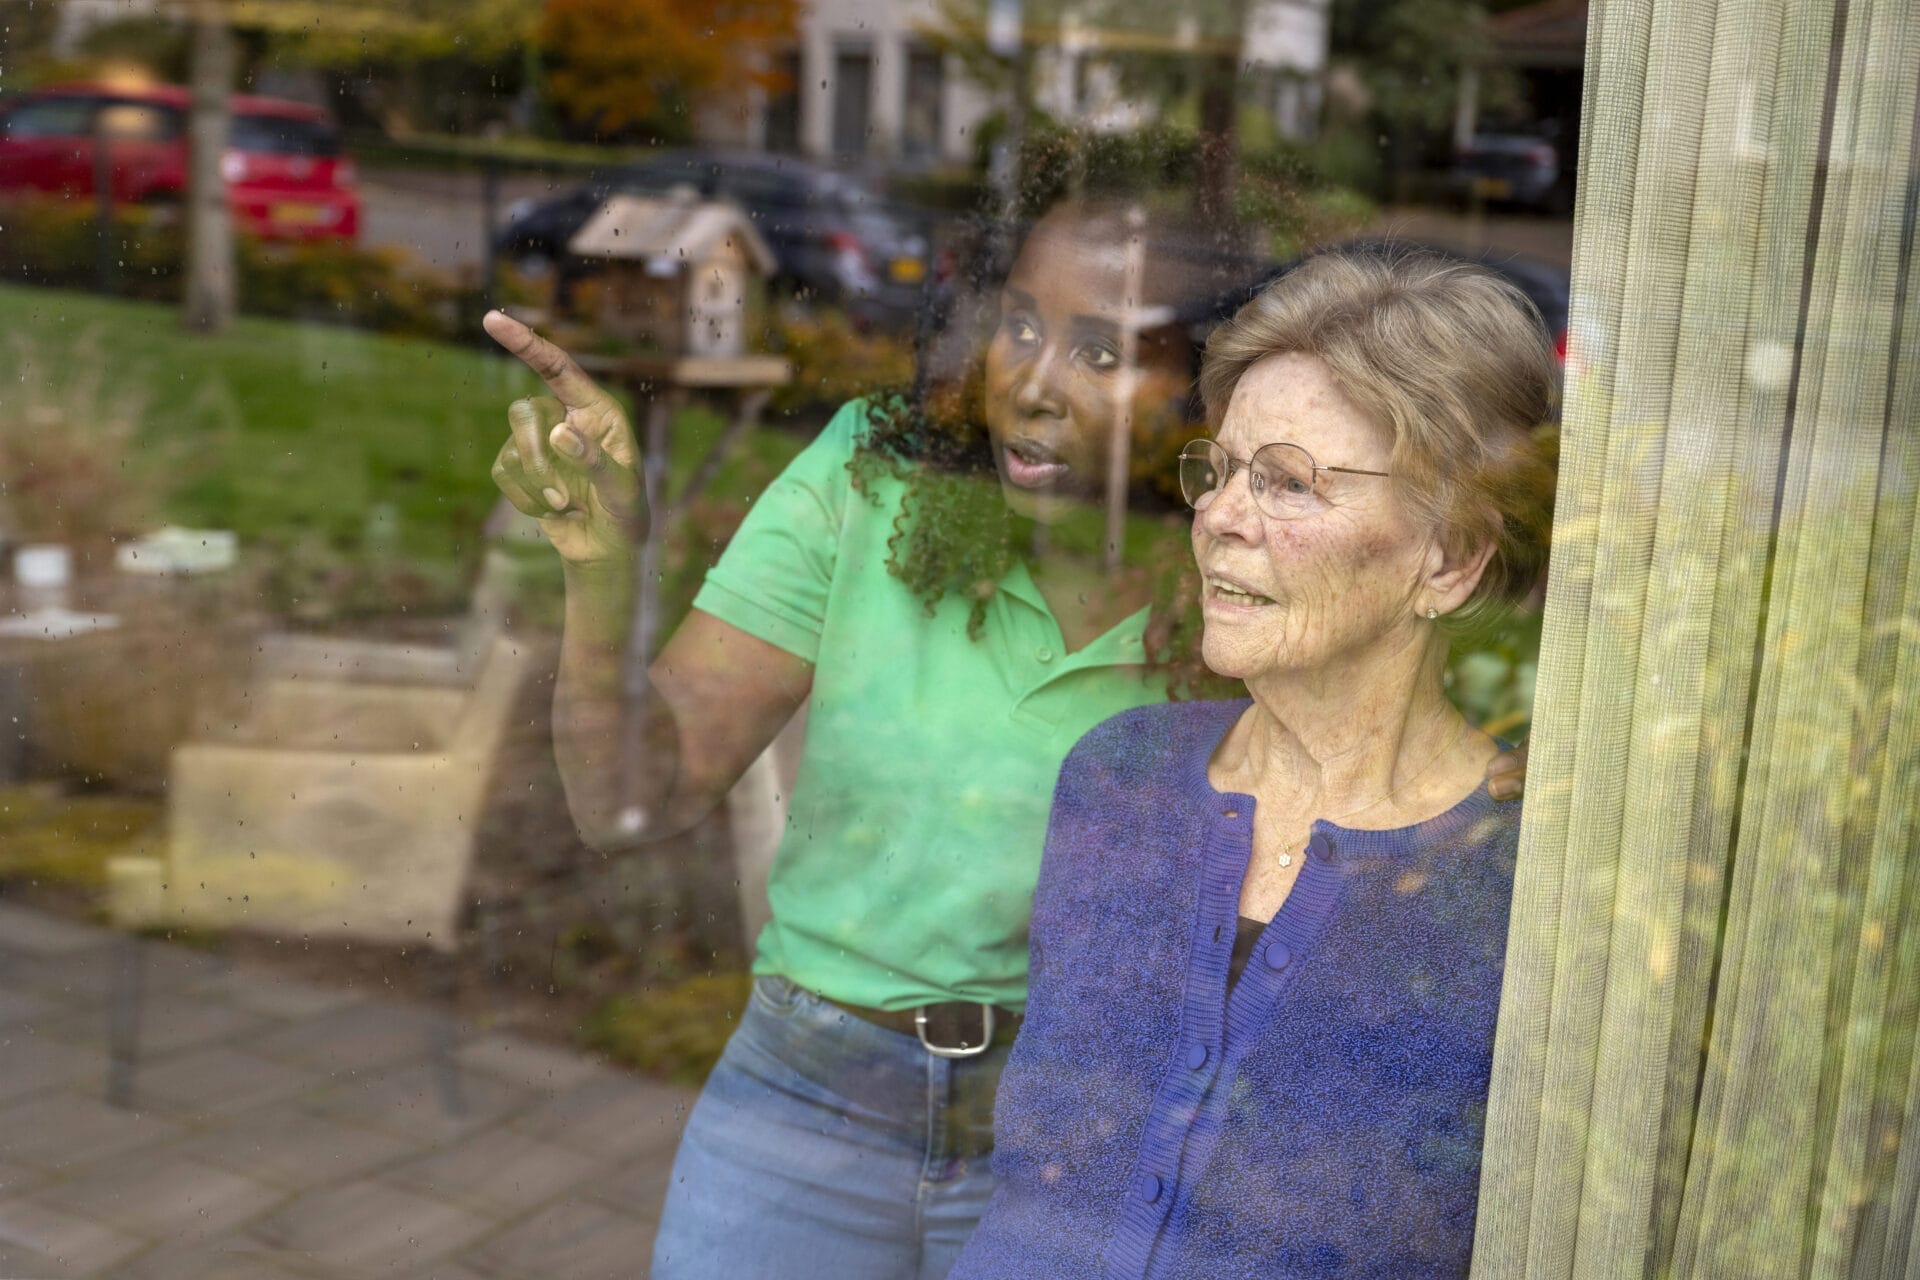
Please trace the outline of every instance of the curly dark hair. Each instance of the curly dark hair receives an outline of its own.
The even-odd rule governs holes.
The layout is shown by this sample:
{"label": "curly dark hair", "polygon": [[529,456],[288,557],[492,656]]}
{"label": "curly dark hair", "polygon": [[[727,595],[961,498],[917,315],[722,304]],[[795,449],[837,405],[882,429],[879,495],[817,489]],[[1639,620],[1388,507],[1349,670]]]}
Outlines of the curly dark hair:
{"label": "curly dark hair", "polygon": [[[965,331],[964,323],[943,336],[965,338],[966,353],[944,377],[929,374],[929,339],[923,331],[916,383],[869,398],[867,429],[849,467],[855,489],[876,502],[870,486],[878,475],[892,475],[906,487],[889,544],[889,569],[929,610],[952,594],[969,600],[968,633],[977,637],[1001,582],[1037,537],[1032,523],[1012,512],[1002,495],[986,423],[983,333]],[[1212,675],[1200,658],[1199,578],[1192,565],[1188,515],[1163,474],[1179,441],[1157,438],[1200,423],[1199,400],[1188,391],[1189,406],[1136,442],[1134,512],[1161,512],[1166,518],[1132,523],[1133,551],[1115,587],[1152,600],[1144,641],[1150,665],[1165,671],[1172,696],[1237,696],[1243,686]],[[1185,332],[1192,353],[1188,378],[1196,377],[1205,333],[1245,302],[1264,265],[1195,234],[1187,218],[1150,212],[1146,234],[1172,286],[1172,324]],[[1063,194],[1048,212],[1070,214],[1119,235],[1127,206],[1108,184],[1084,183],[1089,168],[1081,164],[1082,195]],[[996,293],[1017,239],[1004,224],[977,225],[975,289],[981,298]]]}
{"label": "curly dark hair", "polygon": [[[982,380],[975,368],[970,375],[935,389],[900,389],[869,400],[867,429],[848,466],[855,489],[877,503],[871,482],[884,474],[905,486],[889,544],[888,570],[919,598],[930,615],[939,602],[953,594],[969,600],[968,633],[978,639],[991,601],[1033,537],[1032,522],[1015,515],[1002,495],[980,404]],[[1122,590],[1145,591],[1151,601],[1144,639],[1149,666],[1165,672],[1171,697],[1238,697],[1243,686],[1209,672],[1200,656],[1199,578],[1193,566],[1185,519],[1169,511],[1149,524],[1150,548],[1120,570]]]}

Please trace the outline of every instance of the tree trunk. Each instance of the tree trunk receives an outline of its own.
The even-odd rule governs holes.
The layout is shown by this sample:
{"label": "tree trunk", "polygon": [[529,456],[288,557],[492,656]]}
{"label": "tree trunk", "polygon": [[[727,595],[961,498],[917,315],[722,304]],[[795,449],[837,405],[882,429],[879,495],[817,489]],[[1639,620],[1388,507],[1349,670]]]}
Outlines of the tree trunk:
{"label": "tree trunk", "polygon": [[1223,5],[1218,36],[1225,43],[1212,46],[1200,59],[1198,116],[1199,136],[1195,206],[1197,216],[1207,224],[1229,229],[1234,227],[1234,199],[1237,182],[1239,79],[1245,41],[1247,0],[1229,0]]}
{"label": "tree trunk", "polygon": [[187,222],[187,262],[183,323],[190,332],[218,333],[230,325],[236,306],[236,272],[232,224],[221,165],[231,131],[229,98],[235,74],[235,41],[223,14],[211,4],[201,4],[194,10]]}
{"label": "tree trunk", "polygon": [[1225,225],[1233,220],[1234,191],[1237,179],[1237,78],[1239,58],[1234,55],[1209,57],[1204,71],[1199,108],[1199,146],[1196,203],[1198,216],[1212,225]]}

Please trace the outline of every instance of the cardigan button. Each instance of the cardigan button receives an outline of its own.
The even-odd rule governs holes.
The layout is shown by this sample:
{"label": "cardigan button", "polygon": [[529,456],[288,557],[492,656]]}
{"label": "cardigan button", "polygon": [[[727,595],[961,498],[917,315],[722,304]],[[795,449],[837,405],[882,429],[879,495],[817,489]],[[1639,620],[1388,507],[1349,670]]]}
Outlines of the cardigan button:
{"label": "cardigan button", "polygon": [[1190,1069],[1198,1070],[1205,1066],[1209,1057],[1209,1050],[1205,1044],[1195,1044],[1189,1049],[1186,1060]]}
{"label": "cardigan button", "polygon": [[1322,834],[1316,833],[1309,840],[1307,850],[1311,856],[1321,859],[1328,859],[1332,851],[1331,842]]}
{"label": "cardigan button", "polygon": [[1150,1173],[1142,1173],[1135,1181],[1134,1190],[1139,1199],[1148,1203],[1152,1203],[1158,1200],[1162,1191],[1162,1182],[1158,1176]]}
{"label": "cardigan button", "polygon": [[1263,957],[1266,964],[1270,969],[1278,971],[1287,967],[1291,960],[1290,948],[1283,942],[1276,941],[1268,946],[1263,953]]}

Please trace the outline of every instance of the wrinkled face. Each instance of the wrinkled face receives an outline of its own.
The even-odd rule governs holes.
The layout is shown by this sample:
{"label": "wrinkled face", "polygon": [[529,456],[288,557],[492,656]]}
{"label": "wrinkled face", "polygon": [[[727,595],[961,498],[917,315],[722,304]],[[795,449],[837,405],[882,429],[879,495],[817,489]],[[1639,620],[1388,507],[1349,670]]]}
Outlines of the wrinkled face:
{"label": "wrinkled face", "polygon": [[[1297,519],[1275,520],[1256,507],[1246,473],[1236,469],[1230,482],[1194,517],[1192,539],[1203,592],[1205,663],[1219,674],[1242,679],[1321,668],[1336,660],[1359,657],[1384,642],[1418,639],[1416,609],[1423,581],[1441,561],[1436,544],[1405,514],[1385,477],[1318,472],[1314,493]],[[1266,443],[1285,440],[1305,447],[1316,464],[1389,471],[1392,437],[1349,400],[1324,364],[1314,357],[1290,353],[1268,357],[1249,368],[1236,387],[1216,439],[1232,460],[1244,462]]]}
{"label": "wrinkled face", "polygon": [[1118,236],[1091,233],[1068,216],[1045,220],[1031,233],[1001,293],[999,318],[985,359],[985,410],[996,466],[1008,503],[1018,514],[1042,520],[1054,519],[1069,505],[1102,499],[1124,395],[1132,390],[1135,424],[1146,419],[1145,405],[1184,396],[1189,376],[1189,346],[1182,337],[1163,329],[1139,335],[1131,378],[1122,375],[1127,249]]}

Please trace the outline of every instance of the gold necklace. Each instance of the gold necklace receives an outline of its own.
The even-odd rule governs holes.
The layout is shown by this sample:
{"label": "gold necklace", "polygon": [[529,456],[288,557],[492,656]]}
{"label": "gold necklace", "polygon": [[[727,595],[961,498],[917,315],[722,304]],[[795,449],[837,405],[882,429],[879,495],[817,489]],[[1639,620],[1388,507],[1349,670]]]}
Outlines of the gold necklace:
{"label": "gold necklace", "polygon": [[[1399,785],[1375,800],[1359,807],[1325,819],[1331,825],[1338,825],[1346,818],[1377,806],[1390,800],[1422,778],[1451,750],[1464,735],[1468,723],[1462,717],[1455,733],[1417,772]],[[1284,868],[1292,866],[1293,854],[1286,850],[1278,856],[1278,864]]]}

